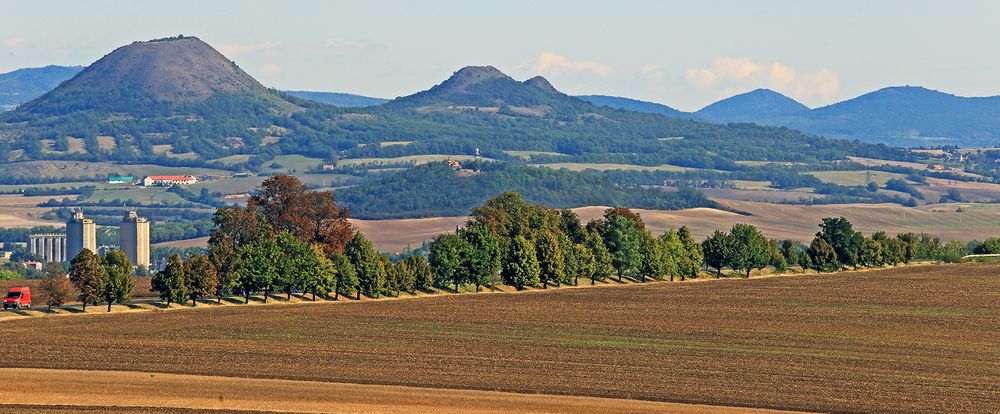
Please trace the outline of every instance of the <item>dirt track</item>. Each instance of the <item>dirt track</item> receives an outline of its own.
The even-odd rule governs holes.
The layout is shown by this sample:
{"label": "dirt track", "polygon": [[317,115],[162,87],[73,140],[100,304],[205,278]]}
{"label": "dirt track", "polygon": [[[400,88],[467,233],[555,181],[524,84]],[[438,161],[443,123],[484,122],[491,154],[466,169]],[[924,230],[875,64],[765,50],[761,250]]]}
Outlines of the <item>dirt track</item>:
{"label": "dirt track", "polygon": [[[636,413],[706,414],[712,413],[757,414],[776,414],[782,411],[598,398],[423,388],[265,379],[249,379],[137,372],[54,370],[11,368],[0,368],[0,383],[11,381],[0,388],[0,408],[6,404],[27,403],[35,407],[20,412],[69,413],[82,411],[77,406],[84,406],[97,411],[101,408],[120,407],[112,412],[146,412],[145,407],[162,407],[166,413],[187,413],[205,410],[215,413],[284,412],[308,413],[405,413],[461,414],[466,413]],[[195,410],[174,411],[169,408],[182,408]]]}

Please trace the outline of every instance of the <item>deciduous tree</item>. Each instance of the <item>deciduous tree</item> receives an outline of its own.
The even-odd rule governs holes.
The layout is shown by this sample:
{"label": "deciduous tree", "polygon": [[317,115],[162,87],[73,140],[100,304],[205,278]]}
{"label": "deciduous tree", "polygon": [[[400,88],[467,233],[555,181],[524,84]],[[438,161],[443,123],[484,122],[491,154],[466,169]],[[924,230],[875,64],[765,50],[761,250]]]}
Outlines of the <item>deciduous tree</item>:
{"label": "deciduous tree", "polygon": [[53,262],[46,265],[46,269],[39,285],[40,291],[46,298],[46,303],[48,307],[50,313],[52,306],[60,306],[64,304],[69,295],[71,285],[61,264]]}
{"label": "deciduous tree", "polygon": [[702,246],[704,255],[704,261],[708,266],[717,269],[716,278],[720,277],[722,268],[726,266],[731,244],[729,237],[727,233],[716,230],[707,238],[702,242]]}
{"label": "deciduous tree", "polygon": [[96,304],[100,297],[101,284],[106,275],[104,267],[101,265],[100,258],[88,249],[83,249],[71,262],[69,274],[70,281],[79,293],[79,299],[83,305],[84,312],[88,303],[92,303]]}
{"label": "deciduous tree", "polygon": [[267,238],[262,238],[246,246],[241,250],[237,273],[239,277],[239,286],[245,296],[245,303],[249,303],[249,297],[255,292],[263,290],[265,303],[278,272],[278,265],[281,259],[281,255],[274,240]]}
{"label": "deciduous tree", "polygon": [[467,243],[464,238],[454,234],[443,234],[436,237],[430,244],[429,263],[434,275],[433,282],[434,286],[441,288],[446,288],[451,283],[455,283],[455,290],[458,291],[459,284],[464,281],[464,273],[463,262],[466,255],[465,251],[469,248]]}
{"label": "deciduous tree", "polygon": [[731,247],[728,252],[727,259],[728,265],[735,270],[740,270],[745,272],[745,277],[749,278],[751,270],[756,269],[761,269],[767,266],[770,260],[767,240],[759,231],[756,227],[748,224],[738,223],[731,228],[730,233],[730,239]]}
{"label": "deciduous tree", "polygon": [[194,254],[184,262],[184,273],[186,284],[187,293],[194,307],[198,300],[207,297],[217,291],[217,272],[208,257],[202,254]]}
{"label": "deciduous tree", "polygon": [[512,286],[519,290],[523,290],[527,286],[533,286],[538,284],[540,279],[539,277],[540,269],[537,259],[535,246],[528,240],[522,236],[517,236],[512,240],[507,249],[505,260],[503,260],[502,275],[505,284]]}
{"label": "deciduous tree", "polygon": [[101,284],[101,297],[108,303],[107,309],[109,313],[113,303],[126,304],[130,299],[132,290],[134,286],[133,268],[124,252],[118,251],[110,251],[102,259],[102,264],[105,269],[105,277]]}
{"label": "deciduous tree", "polygon": [[383,292],[386,282],[386,272],[380,255],[370,242],[358,231],[352,238],[345,248],[345,254],[353,265],[355,269],[359,283],[359,299],[361,294],[374,298],[378,298]]}
{"label": "deciduous tree", "polygon": [[540,270],[539,277],[543,289],[547,288],[549,281],[554,280],[562,280],[564,271],[564,263],[563,254],[560,248],[558,238],[551,232],[546,231],[541,233],[535,242],[536,254]]}
{"label": "deciduous tree", "polygon": [[160,299],[165,301],[168,306],[174,302],[181,304],[185,303],[190,296],[187,289],[189,284],[186,277],[185,264],[179,255],[175,254],[168,258],[167,263],[163,270],[154,275],[151,280],[151,291],[159,294]]}
{"label": "deciduous tree", "polygon": [[501,253],[499,241],[492,234],[486,226],[480,223],[474,223],[459,233],[469,247],[462,250],[465,255],[462,259],[464,272],[469,281],[475,285],[477,293],[480,289],[480,286],[489,284],[500,269]]}

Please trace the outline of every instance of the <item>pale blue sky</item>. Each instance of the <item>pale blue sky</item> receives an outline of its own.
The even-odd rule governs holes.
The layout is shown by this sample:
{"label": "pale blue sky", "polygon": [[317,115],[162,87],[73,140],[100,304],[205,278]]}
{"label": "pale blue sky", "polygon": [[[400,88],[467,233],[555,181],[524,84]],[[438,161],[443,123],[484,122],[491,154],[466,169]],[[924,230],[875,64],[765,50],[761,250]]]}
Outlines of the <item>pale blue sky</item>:
{"label": "pale blue sky", "polygon": [[26,66],[89,64],[114,48],[134,41],[181,34],[198,36],[220,50],[263,83],[277,88],[349,92],[389,98],[428,88],[464,65],[492,65],[518,79],[543,74],[559,89],[572,94],[610,94],[660,102],[684,110],[695,110],[722,97],[760,87],[776,89],[812,106],[820,106],[890,85],[919,85],[967,96],[1000,95],[1000,1],[933,2],[923,1],[688,1],[538,1],[282,1],[262,2],[202,0],[147,3],[136,1],[20,1],[4,3],[0,27],[0,73]]}

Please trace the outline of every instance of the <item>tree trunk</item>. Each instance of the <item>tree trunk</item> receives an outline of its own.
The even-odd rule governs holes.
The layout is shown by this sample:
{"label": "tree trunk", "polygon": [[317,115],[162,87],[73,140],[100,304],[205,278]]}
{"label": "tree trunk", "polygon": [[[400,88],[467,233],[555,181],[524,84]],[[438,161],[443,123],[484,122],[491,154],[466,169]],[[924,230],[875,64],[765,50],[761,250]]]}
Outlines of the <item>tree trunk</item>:
{"label": "tree trunk", "polygon": [[85,299],[83,302],[83,304],[82,311],[85,312],[86,310],[86,306],[87,304]]}
{"label": "tree trunk", "polygon": [[476,283],[476,290],[475,290],[477,293],[480,292],[480,284]]}
{"label": "tree trunk", "polygon": [[264,292],[264,298],[263,302],[266,303],[267,303],[269,290],[267,289],[266,289],[262,292]]}
{"label": "tree trunk", "polygon": [[245,304],[248,304],[249,302],[249,297],[250,295],[248,291],[245,291]]}
{"label": "tree trunk", "polygon": [[338,300],[340,284],[341,284],[339,277],[335,286],[335,293],[333,301],[334,300]]}
{"label": "tree trunk", "polygon": [[290,290],[287,290],[286,293],[287,297],[286,295],[286,301],[290,301]]}
{"label": "tree trunk", "polygon": [[747,280],[750,276],[751,269],[747,269],[746,274],[746,275]]}
{"label": "tree trunk", "polygon": [[579,275],[575,275],[574,278],[574,286],[578,286],[578,283]]}
{"label": "tree trunk", "polygon": [[674,275],[671,274],[670,277],[670,282],[673,282],[674,280]]}
{"label": "tree trunk", "polygon": [[108,300],[110,301],[108,301],[107,312],[110,312],[111,311],[112,301]]}
{"label": "tree trunk", "polygon": [[191,299],[192,301],[192,307],[196,307],[197,305],[197,298],[193,298]]}
{"label": "tree trunk", "polygon": [[591,284],[592,286],[596,284],[596,275],[591,274]]}
{"label": "tree trunk", "polygon": [[356,295],[357,296],[357,300],[361,300],[361,295],[360,288],[358,288]]}
{"label": "tree trunk", "polygon": [[316,289],[315,286],[312,290],[312,301],[316,302]]}

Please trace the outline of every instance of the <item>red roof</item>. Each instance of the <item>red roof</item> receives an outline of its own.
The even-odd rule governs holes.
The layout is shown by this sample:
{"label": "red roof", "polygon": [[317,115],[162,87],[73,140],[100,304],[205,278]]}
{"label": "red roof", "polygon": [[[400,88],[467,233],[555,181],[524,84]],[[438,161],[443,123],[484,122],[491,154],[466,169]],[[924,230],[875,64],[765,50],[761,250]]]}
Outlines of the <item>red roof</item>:
{"label": "red roof", "polygon": [[187,175],[183,176],[164,175],[162,176],[149,176],[149,178],[153,180],[164,181],[184,181],[196,179],[194,176]]}

